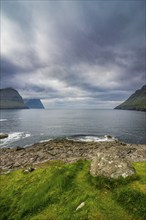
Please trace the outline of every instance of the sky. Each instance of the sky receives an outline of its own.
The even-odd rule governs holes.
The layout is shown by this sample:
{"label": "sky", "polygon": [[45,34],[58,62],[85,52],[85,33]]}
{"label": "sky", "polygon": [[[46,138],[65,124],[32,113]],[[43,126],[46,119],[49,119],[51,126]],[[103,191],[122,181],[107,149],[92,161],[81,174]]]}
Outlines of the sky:
{"label": "sky", "polygon": [[18,90],[23,98],[37,98],[41,99],[46,108],[86,108],[109,109],[113,108],[125,100],[136,90],[140,88],[144,85],[146,80],[145,75],[146,66],[145,62],[146,58],[145,28],[146,24],[146,3],[142,0],[120,0],[88,1],[84,0],[80,1],[47,1],[5,0],[1,0],[1,75],[1,88],[12,87]]}

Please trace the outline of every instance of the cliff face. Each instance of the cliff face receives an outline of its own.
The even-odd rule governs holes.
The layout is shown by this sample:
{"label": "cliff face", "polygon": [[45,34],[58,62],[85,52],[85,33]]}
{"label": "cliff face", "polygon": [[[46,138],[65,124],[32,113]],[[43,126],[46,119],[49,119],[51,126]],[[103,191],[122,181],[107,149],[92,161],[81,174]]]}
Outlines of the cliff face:
{"label": "cliff face", "polygon": [[138,90],[133,94],[124,102],[115,108],[115,109],[130,110],[146,111],[146,85],[145,85],[140,89]]}
{"label": "cliff face", "polygon": [[23,100],[23,99],[20,95],[15,89],[11,88],[6,88],[4,89],[0,89],[0,109],[29,109],[27,108],[34,109],[44,109],[44,107],[40,99],[27,99]]}
{"label": "cliff face", "polygon": [[24,99],[24,102],[27,107],[31,109],[44,109],[44,107],[40,99]]}
{"label": "cliff face", "polygon": [[14,89],[12,88],[7,88],[5,89],[0,89],[0,109],[22,109],[27,108],[26,105],[25,105],[23,100],[19,93]]}

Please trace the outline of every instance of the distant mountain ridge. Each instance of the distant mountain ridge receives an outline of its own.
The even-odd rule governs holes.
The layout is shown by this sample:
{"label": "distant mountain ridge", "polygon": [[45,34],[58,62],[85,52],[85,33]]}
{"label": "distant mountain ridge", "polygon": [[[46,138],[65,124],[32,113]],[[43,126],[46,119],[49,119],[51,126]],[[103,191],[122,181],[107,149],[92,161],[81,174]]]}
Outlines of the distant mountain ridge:
{"label": "distant mountain ridge", "polygon": [[126,101],[116,107],[115,108],[115,109],[128,110],[146,111],[146,85],[144,85],[141,89],[137,90],[136,91],[136,92],[131,95]]}
{"label": "distant mountain ridge", "polygon": [[3,88],[5,89],[0,89],[0,109],[32,109],[30,108],[37,109],[44,109],[44,107],[40,99],[23,99],[20,95],[16,89],[12,88]]}
{"label": "distant mountain ridge", "polygon": [[7,88],[3,89],[0,89],[0,109],[26,109],[28,108],[24,103],[23,99],[18,92],[18,91],[12,88]]}
{"label": "distant mountain ridge", "polygon": [[33,109],[44,109],[44,107],[40,99],[24,99],[24,102],[27,107],[28,105],[28,108]]}

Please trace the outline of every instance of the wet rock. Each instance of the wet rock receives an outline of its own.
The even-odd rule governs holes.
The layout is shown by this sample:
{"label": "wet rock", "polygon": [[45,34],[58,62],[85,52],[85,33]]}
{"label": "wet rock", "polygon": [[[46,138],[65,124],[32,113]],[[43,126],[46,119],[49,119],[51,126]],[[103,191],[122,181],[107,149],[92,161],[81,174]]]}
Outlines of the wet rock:
{"label": "wet rock", "polygon": [[108,140],[109,139],[112,139],[112,136],[111,135],[107,135]]}
{"label": "wet rock", "polygon": [[90,173],[93,176],[104,176],[110,178],[117,178],[122,176],[124,178],[135,174],[135,170],[131,165],[131,164],[124,159],[118,157],[117,152],[104,151],[106,152],[99,152],[93,159],[91,164]]}
{"label": "wet rock", "polygon": [[6,134],[0,133],[0,139],[4,139],[8,137],[8,134]]}
{"label": "wet rock", "polygon": [[23,150],[24,150],[24,148],[19,146],[18,145],[15,149],[16,151]]}

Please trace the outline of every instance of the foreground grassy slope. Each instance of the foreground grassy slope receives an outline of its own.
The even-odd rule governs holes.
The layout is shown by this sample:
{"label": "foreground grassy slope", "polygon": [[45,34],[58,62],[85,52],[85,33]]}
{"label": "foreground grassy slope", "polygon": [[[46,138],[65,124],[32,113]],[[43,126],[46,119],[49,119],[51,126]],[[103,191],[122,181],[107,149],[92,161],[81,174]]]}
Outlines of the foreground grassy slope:
{"label": "foreground grassy slope", "polygon": [[[79,161],[73,164],[66,164],[57,161],[55,162],[50,162],[43,164],[37,166],[35,171],[27,174],[25,174],[20,170],[7,174],[1,175],[0,188],[1,188],[0,201],[0,220],[23,220],[21,219],[30,220],[84,220],[88,219],[93,220],[142,220],[146,219],[146,163],[135,163],[134,166],[137,172],[137,176],[126,180],[122,178],[118,180],[111,180],[100,177],[97,178],[91,177],[89,173],[90,161]],[[83,202],[85,202],[85,206],[76,211],[76,208]]]}

